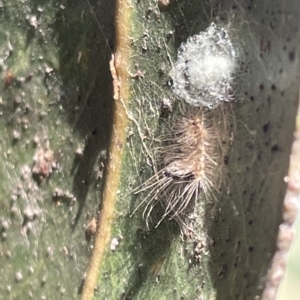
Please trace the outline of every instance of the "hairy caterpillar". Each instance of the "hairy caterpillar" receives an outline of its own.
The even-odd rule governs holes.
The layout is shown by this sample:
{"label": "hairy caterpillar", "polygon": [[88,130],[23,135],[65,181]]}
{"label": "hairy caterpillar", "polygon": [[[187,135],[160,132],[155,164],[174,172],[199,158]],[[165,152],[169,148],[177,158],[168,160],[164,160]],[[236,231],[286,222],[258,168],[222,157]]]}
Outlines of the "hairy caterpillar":
{"label": "hairy caterpillar", "polygon": [[164,206],[164,212],[157,225],[167,216],[176,219],[179,224],[185,225],[184,220],[191,208],[200,195],[214,195],[213,191],[218,190],[221,180],[224,163],[224,153],[228,144],[229,136],[229,131],[224,128],[223,118],[219,118],[226,110],[224,102],[230,102],[233,98],[233,75],[237,66],[238,52],[230,41],[227,31],[222,27],[212,23],[205,31],[188,39],[186,43],[182,43],[178,52],[178,60],[174,63],[170,74],[172,78],[172,92],[181,99],[179,115],[175,116],[167,130],[161,137],[162,145],[159,155],[158,164],[159,171],[150,178],[139,188],[134,192],[138,193],[146,191],[147,195],[139,206],[143,203],[147,203],[144,212],[147,224],[154,208],[159,202]]}
{"label": "hairy caterpillar", "polygon": [[182,103],[180,107],[180,113],[174,117],[166,131],[160,137],[162,144],[158,157],[158,163],[159,171],[140,186],[134,193],[147,192],[146,196],[137,208],[145,202],[144,216],[148,225],[153,208],[159,203],[164,206],[164,212],[156,226],[166,217],[173,218],[180,224],[185,225],[184,219],[193,203],[198,199],[201,194],[212,195],[219,188],[222,178],[223,159],[224,145],[220,139],[220,126],[223,126],[221,117],[217,123],[214,116],[223,114],[223,110],[219,109],[213,113],[207,109],[199,108],[195,108]]}

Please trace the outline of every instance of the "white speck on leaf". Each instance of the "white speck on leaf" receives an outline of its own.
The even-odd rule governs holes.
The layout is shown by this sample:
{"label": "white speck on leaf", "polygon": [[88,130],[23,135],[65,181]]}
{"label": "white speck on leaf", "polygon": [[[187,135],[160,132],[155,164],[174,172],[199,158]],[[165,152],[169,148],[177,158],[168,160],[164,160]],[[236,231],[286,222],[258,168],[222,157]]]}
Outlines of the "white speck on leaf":
{"label": "white speck on leaf", "polygon": [[117,238],[113,238],[111,241],[110,247],[111,251],[115,251],[117,246],[119,245],[119,242]]}

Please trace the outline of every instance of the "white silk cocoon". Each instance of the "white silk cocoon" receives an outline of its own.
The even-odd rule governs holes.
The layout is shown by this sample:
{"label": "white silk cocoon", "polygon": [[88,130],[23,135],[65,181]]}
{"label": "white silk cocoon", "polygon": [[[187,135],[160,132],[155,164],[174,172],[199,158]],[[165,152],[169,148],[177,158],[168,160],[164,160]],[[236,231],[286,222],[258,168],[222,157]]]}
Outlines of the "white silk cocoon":
{"label": "white silk cocoon", "polygon": [[233,99],[233,75],[236,69],[238,53],[230,40],[226,30],[222,27],[212,23],[206,30],[189,38],[186,43],[182,43],[178,52],[178,59],[174,64],[171,73],[173,84],[172,88],[174,93],[191,105],[198,107],[203,106],[214,108],[224,101],[229,101]]}

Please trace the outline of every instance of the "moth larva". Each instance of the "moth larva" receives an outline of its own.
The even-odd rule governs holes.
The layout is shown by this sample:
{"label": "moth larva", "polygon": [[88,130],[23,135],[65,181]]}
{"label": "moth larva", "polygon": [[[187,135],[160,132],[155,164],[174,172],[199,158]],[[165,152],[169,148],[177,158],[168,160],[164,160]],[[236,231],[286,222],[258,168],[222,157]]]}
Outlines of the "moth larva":
{"label": "moth larva", "polygon": [[207,109],[195,108],[185,104],[181,104],[181,113],[171,123],[167,133],[165,133],[161,136],[162,146],[159,155],[160,158],[158,163],[160,170],[149,179],[139,188],[134,192],[139,193],[143,191],[147,191],[147,195],[142,203],[147,203],[144,213],[147,223],[148,223],[151,212],[157,203],[161,203],[164,207],[164,213],[161,218],[162,221],[166,216],[176,219],[179,223],[183,223],[183,220],[188,208],[193,201],[199,198],[201,193],[209,194],[214,190],[218,175],[218,164],[216,155],[218,146],[218,141],[216,133],[216,129],[211,119],[210,113]]}
{"label": "moth larva", "polygon": [[[229,139],[222,127],[221,123],[217,120],[219,105],[232,100],[234,95],[233,88],[234,74],[237,68],[238,52],[232,43],[226,30],[222,27],[212,23],[206,30],[189,38],[186,43],[182,43],[179,49],[177,60],[173,65],[170,75],[172,79],[172,90],[174,94],[183,100],[180,104],[181,111],[169,126],[169,131],[161,136],[162,145],[158,161],[159,171],[144,183],[135,193],[147,191],[147,195],[143,202],[147,203],[144,212],[147,224],[153,209],[157,203],[163,203],[164,212],[158,224],[167,216],[176,219],[180,224],[185,225],[184,218],[200,195],[208,196],[214,190],[218,190],[224,162],[223,150],[228,146],[224,146],[224,140]],[[220,108],[226,110],[223,104]],[[220,135],[223,145],[220,144]]]}

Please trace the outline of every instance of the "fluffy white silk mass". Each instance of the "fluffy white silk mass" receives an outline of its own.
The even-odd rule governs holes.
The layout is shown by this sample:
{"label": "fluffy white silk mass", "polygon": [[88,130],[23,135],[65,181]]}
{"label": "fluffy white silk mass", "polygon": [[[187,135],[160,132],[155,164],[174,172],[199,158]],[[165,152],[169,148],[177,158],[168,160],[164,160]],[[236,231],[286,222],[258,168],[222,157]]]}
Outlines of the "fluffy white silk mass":
{"label": "fluffy white silk mass", "polygon": [[212,23],[206,30],[189,38],[186,43],[181,44],[178,53],[178,58],[173,67],[171,74],[173,81],[173,92],[180,98],[181,98],[191,105],[196,106],[205,106],[211,108],[218,106],[221,102],[233,100],[233,89],[232,85],[234,72],[237,66],[237,61],[238,53],[229,38],[227,31],[222,27]]}

